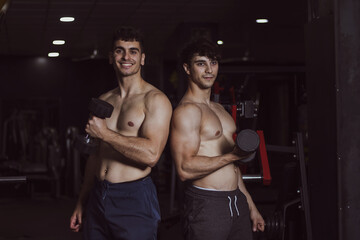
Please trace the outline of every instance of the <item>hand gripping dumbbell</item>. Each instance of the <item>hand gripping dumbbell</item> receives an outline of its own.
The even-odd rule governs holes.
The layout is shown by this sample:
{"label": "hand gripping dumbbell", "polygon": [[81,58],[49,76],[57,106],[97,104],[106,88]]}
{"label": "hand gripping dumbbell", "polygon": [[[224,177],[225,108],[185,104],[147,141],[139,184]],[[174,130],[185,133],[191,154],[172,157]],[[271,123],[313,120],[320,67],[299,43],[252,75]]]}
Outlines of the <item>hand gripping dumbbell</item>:
{"label": "hand gripping dumbbell", "polygon": [[[112,105],[105,101],[96,98],[92,98],[88,106],[88,108],[91,114],[92,115],[97,117],[103,119],[111,117],[112,112],[114,107]],[[74,145],[76,149],[82,153],[89,154],[93,153],[96,149],[98,145],[98,142],[88,134],[86,135],[78,135],[75,140]]]}
{"label": "hand gripping dumbbell", "polygon": [[244,129],[238,133],[236,139],[236,143],[240,150],[242,151],[243,155],[249,155],[249,156],[243,159],[239,160],[239,162],[244,163],[245,163],[249,162],[255,158],[257,148],[258,148],[260,140],[258,134],[254,131],[250,129]]}

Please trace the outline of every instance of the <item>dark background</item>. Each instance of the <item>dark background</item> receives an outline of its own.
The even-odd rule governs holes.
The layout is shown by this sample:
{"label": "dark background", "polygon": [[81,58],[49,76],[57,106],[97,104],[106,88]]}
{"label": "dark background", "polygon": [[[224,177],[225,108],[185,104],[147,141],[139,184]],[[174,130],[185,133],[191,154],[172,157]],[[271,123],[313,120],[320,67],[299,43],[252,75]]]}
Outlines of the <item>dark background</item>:
{"label": "dark background", "polygon": [[[264,131],[265,141],[268,145],[292,146],[295,131],[303,134],[308,199],[310,204],[305,210],[303,204],[296,204],[287,217],[285,239],[358,239],[360,219],[359,214],[360,193],[357,186],[359,179],[359,99],[360,32],[358,27],[360,6],[357,0],[336,1],[254,1],[250,2],[230,1],[110,1],[74,1],[46,0],[28,1],[1,1],[0,29],[0,177],[15,176],[28,176],[28,182],[0,182],[0,239],[78,239],[80,235],[71,234],[68,229],[68,220],[74,207],[87,156],[71,155],[66,140],[70,139],[69,131],[82,133],[88,114],[87,105],[90,99],[117,86],[114,73],[106,58],[112,30],[119,25],[132,25],[143,29],[146,37],[146,61],[142,77],[166,93],[175,107],[186,88],[185,78],[178,60],[178,51],[192,36],[205,35],[214,40],[222,39],[226,43],[221,47],[223,54],[218,81],[223,90],[220,95],[220,103],[231,104],[230,88],[235,87],[237,103],[249,100],[258,102],[257,118],[238,118],[238,129],[251,128]],[[302,186],[298,160],[291,154],[275,154],[268,151],[272,181],[269,187],[259,183],[247,183],[247,187],[263,216],[270,218],[286,203],[301,196],[295,192]],[[182,184],[177,181],[172,189],[172,161],[167,148],[153,173],[161,204],[163,219],[160,228],[160,239],[176,239],[181,233],[178,219],[181,207]],[[58,23],[58,18],[63,15],[75,15],[75,24],[65,26]],[[66,45],[58,47],[50,45],[55,38],[66,38]],[[253,21],[259,17],[269,17],[269,24],[259,25]],[[47,52],[55,50],[60,52],[60,58],[47,58]],[[247,171],[259,172],[258,165],[250,164]],[[260,239],[271,239],[270,233],[254,235]],[[48,228],[38,227],[45,222],[50,224]],[[306,219],[305,211],[310,213],[312,219]],[[98,50],[98,54],[91,56],[94,50]],[[311,220],[311,233],[308,225]]]}

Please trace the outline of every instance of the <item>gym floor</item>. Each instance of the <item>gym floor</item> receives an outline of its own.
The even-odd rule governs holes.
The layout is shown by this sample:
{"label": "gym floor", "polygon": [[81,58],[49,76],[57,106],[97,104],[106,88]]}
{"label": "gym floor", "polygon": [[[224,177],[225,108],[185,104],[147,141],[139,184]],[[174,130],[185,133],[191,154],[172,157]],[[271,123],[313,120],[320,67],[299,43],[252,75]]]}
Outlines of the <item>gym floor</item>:
{"label": "gym floor", "polygon": [[[69,220],[76,202],[76,198],[60,197],[55,199],[46,193],[39,193],[30,197],[24,193],[7,195],[3,193],[12,193],[8,189],[4,189],[4,185],[0,185],[1,189],[0,200],[0,240],[25,240],[29,239],[44,240],[81,240],[81,233],[74,233],[69,230]],[[165,192],[159,194],[159,200],[162,213],[162,221],[159,227],[159,231],[158,240],[181,240],[182,238],[179,216],[169,214],[170,201],[169,194]],[[255,239],[263,239],[260,234],[255,234]],[[266,210],[258,204],[259,211],[263,212]],[[256,199],[256,192],[254,196]]]}
{"label": "gym floor", "polygon": [[[25,240],[29,239],[44,240],[81,240],[81,233],[74,233],[69,230],[69,219],[75,205],[76,199],[61,197],[57,199],[54,199],[49,196],[36,196],[32,198],[16,197],[0,199],[0,240]],[[159,239],[170,239],[174,240],[181,239],[180,225],[176,217],[174,220],[163,223],[159,226]]]}

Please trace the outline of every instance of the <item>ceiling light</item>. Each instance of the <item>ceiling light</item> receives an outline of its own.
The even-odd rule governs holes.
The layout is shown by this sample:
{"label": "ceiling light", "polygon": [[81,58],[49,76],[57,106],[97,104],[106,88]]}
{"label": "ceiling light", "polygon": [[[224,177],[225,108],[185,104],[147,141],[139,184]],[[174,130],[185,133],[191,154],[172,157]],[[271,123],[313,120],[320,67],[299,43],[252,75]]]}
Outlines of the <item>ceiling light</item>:
{"label": "ceiling light", "polygon": [[42,57],[38,57],[37,59],[36,57],[36,62],[38,65],[42,65],[46,63],[47,59],[48,58]]}
{"label": "ceiling light", "polygon": [[268,19],[256,19],[256,22],[259,23],[268,23]]}
{"label": "ceiling light", "polygon": [[218,40],[217,43],[219,45],[223,45],[225,43],[221,40]]}
{"label": "ceiling light", "polygon": [[48,52],[48,57],[58,57],[59,55],[59,53],[57,52],[50,52],[49,54]]}
{"label": "ceiling light", "polygon": [[65,44],[65,41],[63,40],[55,40],[51,43],[53,43],[53,45],[61,45]]}
{"label": "ceiling light", "polygon": [[73,17],[61,17],[60,20],[62,22],[72,22],[76,19]]}

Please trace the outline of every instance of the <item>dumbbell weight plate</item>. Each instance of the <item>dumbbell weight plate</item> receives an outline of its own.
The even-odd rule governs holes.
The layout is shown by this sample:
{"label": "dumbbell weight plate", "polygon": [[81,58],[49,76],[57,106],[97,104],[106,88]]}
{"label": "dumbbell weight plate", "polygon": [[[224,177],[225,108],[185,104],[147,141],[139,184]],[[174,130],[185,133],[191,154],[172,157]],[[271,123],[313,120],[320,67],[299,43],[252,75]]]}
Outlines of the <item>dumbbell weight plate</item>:
{"label": "dumbbell weight plate", "polygon": [[255,158],[256,154],[256,152],[251,153],[248,157],[247,157],[238,161],[242,162],[240,163],[247,163],[251,161]]}
{"label": "dumbbell weight plate", "polygon": [[111,117],[114,107],[110,104],[107,102],[96,98],[92,98],[88,106],[89,111],[95,116],[103,119]]}
{"label": "dumbbell weight plate", "polygon": [[258,134],[254,131],[250,129],[245,129],[241,131],[240,131],[237,136],[236,141],[237,144],[240,149],[245,152],[251,152],[255,151],[258,147],[260,142]]}
{"label": "dumbbell weight plate", "polygon": [[271,239],[281,239],[285,230],[285,225],[284,220],[282,214],[282,212],[275,212],[273,216],[265,217],[265,221],[266,225],[265,228],[265,232],[268,238]]}

